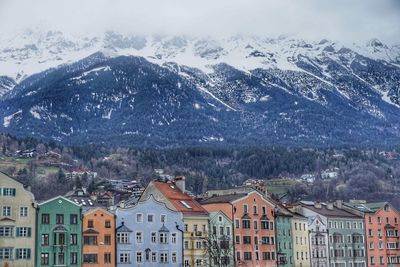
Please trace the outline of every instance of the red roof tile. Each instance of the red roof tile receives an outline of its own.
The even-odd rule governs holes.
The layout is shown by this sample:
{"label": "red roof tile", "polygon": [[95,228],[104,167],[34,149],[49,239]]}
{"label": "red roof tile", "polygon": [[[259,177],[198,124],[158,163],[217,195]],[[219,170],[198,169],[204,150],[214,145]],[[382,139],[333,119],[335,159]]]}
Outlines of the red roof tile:
{"label": "red roof tile", "polygon": [[184,214],[208,215],[208,213],[198,202],[191,198],[186,194],[181,191],[175,184],[169,182],[151,181],[154,185],[172,204],[176,209]]}

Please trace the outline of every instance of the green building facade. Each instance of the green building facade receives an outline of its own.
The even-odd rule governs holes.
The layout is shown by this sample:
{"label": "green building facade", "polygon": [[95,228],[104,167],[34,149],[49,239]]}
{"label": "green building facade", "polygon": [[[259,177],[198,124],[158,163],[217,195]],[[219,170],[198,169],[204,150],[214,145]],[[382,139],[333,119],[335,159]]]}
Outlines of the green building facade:
{"label": "green building facade", "polygon": [[232,220],[221,211],[217,211],[215,212],[210,212],[209,215],[210,217],[209,224],[208,250],[210,257],[210,266],[234,266],[234,250],[233,229],[233,225]]}
{"label": "green building facade", "polygon": [[289,212],[284,209],[277,208],[276,217],[276,235],[277,257],[277,265],[287,267],[293,266],[294,261],[293,260],[292,233],[291,229],[292,221],[292,216]]}
{"label": "green building facade", "polygon": [[82,210],[81,206],[63,197],[59,196],[46,201],[38,205],[37,224],[36,267],[49,266],[69,266],[78,267],[82,266]]}

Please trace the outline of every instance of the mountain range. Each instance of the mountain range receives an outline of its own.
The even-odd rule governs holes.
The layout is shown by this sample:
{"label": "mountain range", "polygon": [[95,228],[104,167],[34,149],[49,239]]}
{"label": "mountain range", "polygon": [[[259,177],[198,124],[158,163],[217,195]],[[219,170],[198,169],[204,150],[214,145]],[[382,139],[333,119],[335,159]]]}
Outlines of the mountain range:
{"label": "mountain range", "polygon": [[166,147],[184,145],[219,144],[266,145],[270,144],[289,145],[398,144],[400,137],[400,45],[389,45],[375,39],[363,44],[344,44],[329,40],[308,41],[289,37],[268,38],[255,36],[236,36],[225,38],[178,36],[144,36],[125,34],[110,31],[103,34],[72,35],[58,31],[37,30],[28,30],[0,40],[0,131],[19,136],[30,136],[70,144],[101,143],[113,145]]}

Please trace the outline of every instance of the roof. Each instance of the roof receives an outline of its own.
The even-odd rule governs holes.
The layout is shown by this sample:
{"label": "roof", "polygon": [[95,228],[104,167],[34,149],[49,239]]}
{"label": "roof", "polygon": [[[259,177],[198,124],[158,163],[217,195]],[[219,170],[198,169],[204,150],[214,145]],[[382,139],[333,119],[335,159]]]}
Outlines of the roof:
{"label": "roof", "polygon": [[306,208],[326,217],[336,218],[340,217],[345,218],[352,218],[356,219],[361,218],[363,218],[359,216],[347,211],[343,209],[341,209],[337,208],[334,204],[332,209],[328,209],[326,204],[325,203],[321,203],[321,208],[316,208],[312,202],[306,202],[300,201],[300,205]]}
{"label": "roof", "polygon": [[167,198],[176,209],[184,214],[208,215],[208,213],[198,202],[191,198],[186,194],[181,191],[177,186],[172,183],[163,182],[159,181],[152,181],[151,183],[163,194],[165,198]]}
{"label": "roof", "polygon": [[92,229],[88,229],[84,231],[83,230],[83,234],[98,234],[100,233]]}
{"label": "roof", "polygon": [[115,230],[118,232],[131,232],[133,231],[126,226],[125,225],[123,221],[122,224]]}
{"label": "roof", "polygon": [[168,228],[163,224],[162,227],[157,231],[162,232],[170,232]]}
{"label": "roof", "polygon": [[229,203],[233,201],[241,198],[247,196],[247,193],[240,193],[238,194],[219,195],[218,195],[207,198],[202,200],[201,203],[201,204],[205,204],[222,203]]}
{"label": "roof", "polygon": [[351,202],[343,203],[347,206],[362,212],[369,213],[375,213],[381,209],[386,205],[388,205],[392,207],[389,202],[377,202],[367,203],[360,201],[353,201],[355,202]]}
{"label": "roof", "polygon": [[73,201],[72,201],[69,199],[62,196],[57,196],[52,198],[39,203],[38,205],[40,206],[51,202],[56,200],[60,198],[63,200],[64,200],[70,203],[80,207],[83,205],[79,204],[78,204]]}

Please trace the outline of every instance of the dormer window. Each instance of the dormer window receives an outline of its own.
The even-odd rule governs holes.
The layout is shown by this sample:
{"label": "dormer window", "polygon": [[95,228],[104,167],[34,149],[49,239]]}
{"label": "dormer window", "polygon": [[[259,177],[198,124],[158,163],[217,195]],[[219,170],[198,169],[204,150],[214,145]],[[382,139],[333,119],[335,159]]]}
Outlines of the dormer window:
{"label": "dormer window", "polygon": [[184,207],[188,209],[192,209],[192,208],[186,201],[182,200],[180,200],[180,202]]}

